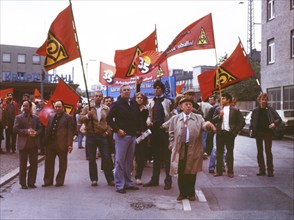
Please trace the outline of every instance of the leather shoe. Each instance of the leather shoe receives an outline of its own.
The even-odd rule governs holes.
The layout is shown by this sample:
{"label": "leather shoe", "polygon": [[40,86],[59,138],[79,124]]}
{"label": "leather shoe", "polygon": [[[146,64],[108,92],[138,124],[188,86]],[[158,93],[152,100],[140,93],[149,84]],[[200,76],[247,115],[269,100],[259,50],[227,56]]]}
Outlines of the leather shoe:
{"label": "leather shoe", "polygon": [[159,184],[152,181],[150,181],[148,182],[144,184],[143,183],[143,187],[147,187],[158,186]]}
{"label": "leather shoe", "polygon": [[190,196],[188,197],[189,201],[195,201],[196,200],[195,196]]}
{"label": "leather shoe", "polygon": [[115,186],[115,185],[114,181],[111,181],[107,184],[110,186]]}
{"label": "leather shoe", "polygon": [[28,189],[28,186],[24,185],[23,186],[22,184],[21,189]]}
{"label": "leather shoe", "polygon": [[51,186],[54,184],[43,184],[42,187],[46,187]]}
{"label": "leather shoe", "polygon": [[185,199],[185,197],[181,195],[180,194],[177,198],[177,201],[181,201],[181,200]]}
{"label": "leather shoe", "polygon": [[228,177],[233,178],[234,177],[234,173],[228,173],[228,175],[227,173]]}
{"label": "leather shoe", "polygon": [[37,186],[33,184],[28,184],[28,188],[37,188]]}
{"label": "leather shoe", "polygon": [[257,175],[255,176],[265,176],[267,174],[264,172],[260,172],[255,174]]}
{"label": "leather shoe", "polygon": [[275,175],[271,172],[269,172],[268,175],[268,177],[273,177]]}
{"label": "leather shoe", "polygon": [[98,186],[98,185],[97,181],[92,181],[91,186]]}
{"label": "leather shoe", "polygon": [[124,188],[126,189],[124,190],[139,190],[139,188],[135,186],[129,186]]}
{"label": "leather shoe", "polygon": [[219,173],[215,173],[214,176],[214,177],[218,177],[223,175]]}
{"label": "leather shoe", "polygon": [[58,183],[54,185],[56,186],[54,187],[60,187],[64,185],[60,183]]}
{"label": "leather shoe", "polygon": [[171,184],[169,183],[167,184],[165,184],[164,189],[164,190],[168,190],[171,189]]}
{"label": "leather shoe", "polygon": [[117,189],[116,192],[123,194],[127,193],[126,192],[126,190],[124,189]]}

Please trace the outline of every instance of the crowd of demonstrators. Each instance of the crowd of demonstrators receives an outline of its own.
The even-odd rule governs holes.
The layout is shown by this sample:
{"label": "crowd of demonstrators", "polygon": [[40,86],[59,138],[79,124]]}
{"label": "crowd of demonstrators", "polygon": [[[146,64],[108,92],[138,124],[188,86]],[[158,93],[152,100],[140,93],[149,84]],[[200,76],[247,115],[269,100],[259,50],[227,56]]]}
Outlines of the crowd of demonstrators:
{"label": "crowd of demonstrators", "polygon": [[171,157],[171,165],[170,174],[174,175],[178,174],[178,186],[180,194],[177,198],[178,201],[188,198],[191,201],[195,201],[195,188],[197,173],[202,170],[202,156],[203,152],[202,145],[202,129],[215,130],[214,126],[210,121],[205,122],[202,116],[198,114],[192,113],[193,105],[193,101],[188,97],[182,97],[179,102],[182,113],[179,114],[171,118],[169,129],[169,148],[172,152]]}
{"label": "crowd of demonstrators", "polygon": [[[220,104],[216,95],[209,96],[208,102],[196,99],[196,93],[190,90],[176,96],[174,100],[165,96],[165,86],[160,80],[156,80],[153,85],[155,97],[148,103],[147,97],[139,90],[142,80],[136,80],[137,86],[134,98],[130,97],[130,85],[122,85],[120,89],[120,95],[116,101],[110,96],[103,97],[102,91],[96,91],[90,104],[84,107],[78,102],[74,117],[66,113],[63,100],[57,100],[54,105],[55,113],[50,116],[47,124],[44,128],[38,116],[44,105],[43,101],[39,100],[34,107],[27,94],[23,94],[23,101],[21,108],[13,99],[13,93],[8,93],[5,101],[0,100],[0,138],[3,139],[3,128],[6,133],[6,152],[15,152],[16,146],[20,153],[20,175],[19,182],[22,189],[35,188],[37,168],[38,147],[46,156],[43,188],[54,184],[54,176],[55,158],[59,157],[59,170],[56,176],[55,187],[64,185],[67,166],[67,158],[73,147],[74,133],[78,135],[78,148],[83,149],[83,136],[80,127],[85,124],[86,148],[86,156],[89,160],[89,175],[92,186],[98,186],[98,173],[96,160],[97,148],[101,155],[101,164],[108,186],[115,186],[116,192],[124,194],[129,190],[139,190],[135,184],[145,187],[158,186],[161,169],[163,163],[165,172],[164,189],[169,190],[172,186],[172,176],[178,175],[178,185],[179,193],[177,200],[189,199],[191,201],[195,201],[195,188],[197,173],[201,171],[203,160],[210,156],[208,171],[216,177],[222,176],[226,165],[228,177],[234,178],[234,144],[236,136],[246,123],[240,111],[236,106],[236,100],[228,93],[222,93]],[[281,123],[281,119],[275,110],[268,105],[268,94],[261,94],[258,98],[259,106],[252,112],[251,127],[256,140],[259,171],[256,175],[260,176],[267,175],[273,177],[272,136]],[[152,155],[153,161],[152,175],[150,180],[143,184],[142,180],[143,170],[149,155],[149,148]],[[136,138],[143,134],[147,129],[151,129],[151,135],[136,145]],[[263,155],[263,141],[266,154],[266,165]],[[30,167],[27,174],[26,164],[29,159]],[[112,160],[111,153],[115,153],[114,163]],[[4,153],[0,146],[0,153]],[[19,136],[15,145],[16,136]],[[135,181],[131,180],[134,174]]]}
{"label": "crowd of demonstrators", "polygon": [[102,160],[102,164],[105,177],[109,186],[114,186],[114,178],[112,170],[113,166],[107,137],[112,135],[111,129],[106,121],[106,117],[109,111],[109,107],[103,104],[102,105],[103,95],[101,91],[96,91],[94,95],[94,100],[93,105],[90,106],[91,108],[89,109],[89,105],[86,105],[82,110],[79,120],[81,124],[85,124],[86,136],[86,149],[88,153],[89,163],[89,174],[92,186],[98,186],[98,173],[97,168],[96,157],[97,147],[98,147]]}
{"label": "crowd of demonstrators", "polygon": [[[268,177],[273,177],[274,173],[273,158],[271,149],[272,147],[272,137],[274,133],[281,123],[282,122],[281,118],[278,114],[272,107],[268,106],[268,95],[265,93],[259,95],[257,99],[259,106],[253,110],[250,123],[250,128],[251,126],[253,136],[256,138],[257,154],[257,159],[259,171],[256,175],[258,176],[262,176],[266,175],[266,169]],[[266,167],[265,164],[263,149],[265,149],[266,157]],[[264,147],[262,146],[264,141]],[[267,165],[267,170],[266,168]]]}
{"label": "crowd of demonstrators", "polygon": [[133,168],[133,164],[136,141],[136,137],[143,132],[142,123],[140,115],[140,110],[138,105],[136,101],[130,98],[130,85],[122,85],[120,89],[120,97],[112,106],[107,116],[107,122],[110,126],[114,132],[115,148],[115,169],[114,176],[116,191],[119,193],[126,193],[126,190],[138,190],[139,188],[135,186],[131,175]]}
{"label": "crowd of demonstrators", "polygon": [[[32,188],[36,188],[35,184],[37,175],[38,159],[38,137],[42,131],[42,125],[40,120],[38,116],[32,113],[32,102],[29,100],[24,100],[22,106],[22,113],[16,116],[14,124],[13,131],[18,135],[17,142],[17,148],[19,151],[20,164],[19,171],[19,182],[22,189]],[[27,162],[29,160],[29,164],[28,178],[27,175]]]}
{"label": "crowd of demonstrators", "polygon": [[161,125],[165,122],[169,120],[171,116],[171,112],[173,108],[173,102],[164,95],[165,90],[165,86],[160,80],[156,80],[153,85],[155,97],[151,101],[149,105],[149,114],[147,122],[148,127],[150,127],[152,133],[151,136],[151,149],[153,156],[153,167],[151,180],[143,185],[145,187],[159,186],[159,180],[161,168],[161,163],[163,160],[166,176],[164,182],[165,184],[164,189],[167,190],[171,189],[172,185],[172,178],[169,172],[170,170],[170,163],[171,153],[168,147],[168,133],[166,129]]}

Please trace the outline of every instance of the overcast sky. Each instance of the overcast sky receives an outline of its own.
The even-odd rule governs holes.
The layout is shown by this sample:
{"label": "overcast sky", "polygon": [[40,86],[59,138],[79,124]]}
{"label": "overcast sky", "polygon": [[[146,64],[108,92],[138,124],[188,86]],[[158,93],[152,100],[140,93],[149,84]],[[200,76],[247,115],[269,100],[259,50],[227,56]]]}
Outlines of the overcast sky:
{"label": "overcast sky", "polygon": [[[165,50],[179,32],[195,21],[212,12],[216,49],[191,51],[176,55],[168,59],[169,69],[177,68],[191,71],[193,66],[204,65],[216,65],[215,51],[218,58],[226,53],[230,55],[236,46],[239,36],[246,50],[247,48],[247,0],[241,5],[239,0],[230,0],[158,1],[128,1],[72,0],[73,11],[80,45],[84,63],[84,67],[88,66],[89,85],[98,83],[99,61],[114,65],[114,56],[115,50],[129,48],[134,46],[145,38],[154,30],[156,24],[159,51]],[[69,1],[63,0],[0,0],[1,19],[0,44],[39,47],[43,44],[51,24],[57,15],[68,6]],[[82,75],[80,60],[78,59],[57,68],[57,74],[72,72],[72,66],[75,70],[75,82],[81,83]],[[261,0],[255,0],[254,8],[255,23],[261,23]],[[261,29],[260,25],[255,27],[255,47],[260,51]]]}

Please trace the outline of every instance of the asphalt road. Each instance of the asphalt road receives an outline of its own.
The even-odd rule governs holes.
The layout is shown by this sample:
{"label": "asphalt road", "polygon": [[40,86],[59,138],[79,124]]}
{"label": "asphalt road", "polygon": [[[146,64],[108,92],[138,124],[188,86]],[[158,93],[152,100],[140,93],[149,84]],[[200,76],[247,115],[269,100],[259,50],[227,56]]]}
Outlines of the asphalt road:
{"label": "asphalt road", "polygon": [[[107,185],[103,173],[99,172],[98,187],[91,187],[88,172],[88,162],[85,158],[85,152],[75,146],[73,152],[69,156],[69,162],[65,185],[61,187],[50,187],[42,188],[44,171],[43,162],[40,162],[37,179],[37,189],[22,190],[19,185],[17,177],[8,183],[1,187],[0,212],[0,219],[294,219],[294,165],[294,142],[289,140],[273,140],[273,152],[275,172],[275,176],[271,178],[266,176],[258,177],[254,174],[258,171],[256,159],[256,148],[254,139],[243,136],[237,136],[235,143],[235,177],[231,179],[226,176],[214,177],[208,173],[208,159],[203,162],[203,172],[198,173],[196,187],[197,200],[193,203],[186,200],[179,202],[175,200],[178,195],[177,180],[174,176],[172,189],[167,191],[163,189],[163,169],[159,187],[146,188],[140,187],[139,191],[129,191],[125,194],[116,193],[115,188]],[[142,179],[144,183],[149,180],[151,175],[151,168],[145,168]],[[100,168],[100,158],[97,162]]]}

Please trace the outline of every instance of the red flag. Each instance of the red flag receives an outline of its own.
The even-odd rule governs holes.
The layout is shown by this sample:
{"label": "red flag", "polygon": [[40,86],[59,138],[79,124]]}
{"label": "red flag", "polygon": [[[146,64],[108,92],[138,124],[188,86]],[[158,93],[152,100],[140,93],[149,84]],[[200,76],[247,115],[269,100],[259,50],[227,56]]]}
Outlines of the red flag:
{"label": "red flag", "polygon": [[162,53],[156,52],[158,51],[150,50],[152,51],[148,51],[141,53],[143,54],[138,55],[135,61],[136,67],[136,75],[143,75],[149,73],[154,67],[155,62],[156,62]]}
{"label": "red flag", "polygon": [[5,99],[7,97],[7,93],[12,92],[13,94],[14,89],[12,88],[7,88],[9,89],[0,90],[0,97],[1,99]]}
{"label": "red flag", "polygon": [[[251,65],[248,61],[248,58],[242,44],[240,40],[236,48],[229,58],[222,64],[220,66],[217,71],[219,72],[216,77],[216,69],[210,70],[204,72],[198,76],[198,80],[203,100],[205,100],[211,95],[213,91],[217,90],[220,84],[221,88],[224,88],[230,85],[237,83],[250,77],[254,74],[254,72],[251,67]],[[219,79],[219,84],[218,83],[217,76]]]}
{"label": "red flag", "polygon": [[58,84],[53,94],[50,98],[46,105],[44,107],[39,114],[40,119],[44,126],[48,125],[47,124],[49,115],[54,112],[54,107],[53,107],[56,100],[63,100],[65,107],[65,111],[69,114],[73,115],[78,101],[80,97],[76,92],[72,89],[60,78],[59,79]]}
{"label": "red flag", "polygon": [[99,81],[101,84],[106,86],[111,85],[114,83],[114,79],[116,71],[115,67],[105,63],[101,62],[100,63],[100,68]]}
{"label": "red flag", "polygon": [[[120,78],[115,75],[114,76],[115,71],[115,67],[105,63],[101,62],[100,63],[100,75],[99,79],[100,83],[106,86],[120,86],[123,84],[134,84],[136,80],[136,76],[128,78]],[[138,76],[142,76],[144,81],[156,80],[158,76],[159,77],[165,76],[169,76],[169,72],[168,65],[167,61],[164,61],[160,66],[160,67],[153,68],[152,70],[145,74],[139,73],[141,74],[137,74]]]}
{"label": "red flag", "polygon": [[43,45],[35,52],[42,56],[46,56],[44,66],[45,70],[48,71],[59,66],[71,61],[79,57],[78,45],[76,41],[76,33],[75,28],[73,24],[73,17],[72,12],[71,5],[70,5],[58,15],[51,25],[48,34],[47,38]]}
{"label": "red flag", "polygon": [[159,64],[167,58],[177,54],[192,50],[199,50],[215,48],[214,34],[213,30],[212,17],[211,13],[198,20],[191,24],[178,34],[176,37],[156,62],[156,65]]}
{"label": "red flag", "polygon": [[185,85],[185,83],[183,83],[179,85],[176,85],[176,95],[181,94],[181,92]]}
{"label": "red flag", "polygon": [[37,88],[35,88],[34,91],[34,101],[36,99],[40,99],[41,98],[41,94]]}
{"label": "red flag", "polygon": [[135,61],[136,57],[142,53],[149,50],[156,50],[157,46],[156,45],[156,31],[153,31],[148,37],[135,46],[131,48],[123,50],[116,50],[115,53],[114,61],[116,66],[116,77],[121,78],[126,78],[131,77],[135,75],[136,66]]}

